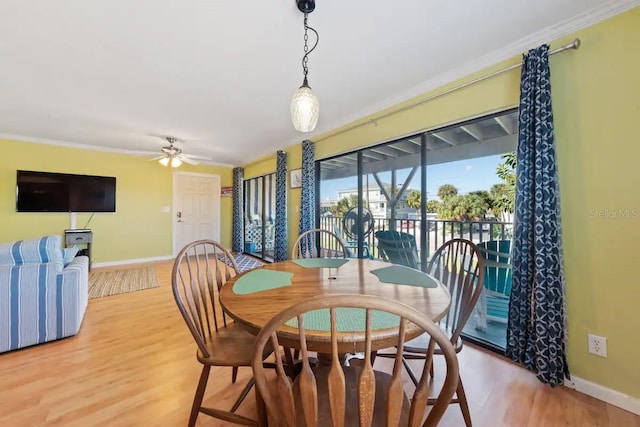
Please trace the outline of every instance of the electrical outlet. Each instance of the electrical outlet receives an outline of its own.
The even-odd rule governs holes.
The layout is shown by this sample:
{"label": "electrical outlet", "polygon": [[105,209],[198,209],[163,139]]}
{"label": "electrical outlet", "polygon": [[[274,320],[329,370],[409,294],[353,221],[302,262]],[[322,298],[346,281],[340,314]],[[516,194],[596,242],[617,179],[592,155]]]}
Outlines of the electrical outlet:
{"label": "electrical outlet", "polygon": [[588,334],[588,349],[589,353],[594,354],[598,356],[606,358],[607,356],[607,338],[591,334]]}

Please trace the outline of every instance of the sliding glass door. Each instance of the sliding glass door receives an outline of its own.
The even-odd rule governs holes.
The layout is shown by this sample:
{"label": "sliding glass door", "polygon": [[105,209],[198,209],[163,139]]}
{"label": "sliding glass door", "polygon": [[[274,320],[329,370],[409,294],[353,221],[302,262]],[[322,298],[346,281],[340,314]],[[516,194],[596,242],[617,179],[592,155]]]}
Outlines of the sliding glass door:
{"label": "sliding glass door", "polygon": [[276,207],[275,202],[275,173],[250,179],[244,181],[244,202],[245,224],[245,252],[268,261],[273,261],[274,252],[275,220]]}
{"label": "sliding glass door", "polygon": [[[517,110],[509,110],[403,138],[353,152],[318,161],[319,179],[319,227],[336,232],[346,243],[353,257],[369,257],[424,270],[435,250],[452,238],[466,238],[480,246],[503,249],[509,247],[512,230],[514,175],[513,153],[517,143]],[[465,328],[466,335],[496,348],[504,348],[506,320],[510,283],[491,283],[487,281],[477,311]],[[510,272],[493,272],[495,276],[510,281]],[[394,251],[399,238],[403,247],[411,250]]]}
{"label": "sliding glass door", "polygon": [[384,231],[395,230],[410,234],[419,248],[420,221],[419,223],[421,176],[421,137],[404,139],[353,153],[319,161],[320,178],[319,193],[320,227],[333,231],[347,243],[353,257],[379,258],[383,256],[379,251],[377,236]]}

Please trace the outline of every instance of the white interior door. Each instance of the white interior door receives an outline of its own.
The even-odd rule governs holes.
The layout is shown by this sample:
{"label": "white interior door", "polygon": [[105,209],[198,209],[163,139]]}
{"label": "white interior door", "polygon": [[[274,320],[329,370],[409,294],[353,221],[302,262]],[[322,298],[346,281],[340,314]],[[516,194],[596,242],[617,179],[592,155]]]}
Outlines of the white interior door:
{"label": "white interior door", "polygon": [[174,231],[174,256],[186,245],[193,241],[203,239],[212,239],[220,242],[220,179],[219,175],[213,175],[179,172],[174,172],[174,207],[173,211]]}

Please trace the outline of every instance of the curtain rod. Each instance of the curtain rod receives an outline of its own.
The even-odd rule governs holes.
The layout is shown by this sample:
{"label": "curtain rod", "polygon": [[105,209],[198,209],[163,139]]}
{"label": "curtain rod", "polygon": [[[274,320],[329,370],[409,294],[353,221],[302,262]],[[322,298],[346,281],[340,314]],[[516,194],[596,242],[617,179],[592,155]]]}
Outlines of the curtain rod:
{"label": "curtain rod", "polygon": [[[385,114],[358,124],[351,126],[322,138],[313,141],[318,142],[369,124],[396,114],[438,98],[482,81],[496,76],[522,66],[522,64],[518,63],[485,75],[441,92],[430,96],[426,98]],[[572,49],[577,50],[580,46],[581,41],[578,37],[570,43],[553,50],[548,54],[551,55]]]}

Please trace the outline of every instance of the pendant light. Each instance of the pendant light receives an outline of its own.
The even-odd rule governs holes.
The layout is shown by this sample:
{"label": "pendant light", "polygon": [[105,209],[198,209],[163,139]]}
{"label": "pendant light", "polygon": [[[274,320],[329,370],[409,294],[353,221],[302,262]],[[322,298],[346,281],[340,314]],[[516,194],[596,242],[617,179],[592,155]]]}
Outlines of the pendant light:
{"label": "pendant light", "polygon": [[[308,56],[317,46],[319,39],[318,34],[316,30],[308,26],[307,22],[308,16],[315,8],[315,0],[297,0],[297,7],[304,15],[304,55],[302,59],[302,65],[304,78],[302,84],[294,94],[291,101],[291,117],[295,129],[301,132],[310,132],[314,130],[317,124],[319,113],[319,104],[318,99],[308,84]],[[308,32],[310,29],[315,35],[316,39],[315,43],[311,49],[308,48]]]}

